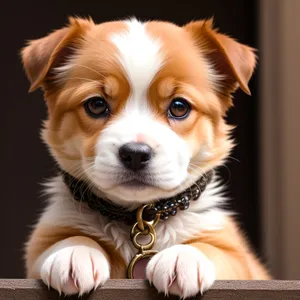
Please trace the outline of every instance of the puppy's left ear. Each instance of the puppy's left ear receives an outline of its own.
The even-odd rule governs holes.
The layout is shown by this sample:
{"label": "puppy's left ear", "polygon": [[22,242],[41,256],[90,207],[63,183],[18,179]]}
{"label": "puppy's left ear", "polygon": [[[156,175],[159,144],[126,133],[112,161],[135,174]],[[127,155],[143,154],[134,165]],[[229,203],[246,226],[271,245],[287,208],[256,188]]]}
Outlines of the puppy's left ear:
{"label": "puppy's left ear", "polygon": [[250,95],[248,84],[254,70],[256,63],[256,57],[254,49],[240,43],[228,36],[220,33],[215,29],[213,27],[213,19],[208,20],[192,22],[183,27],[188,31],[195,42],[195,44],[211,64],[218,76],[216,78],[223,95],[229,94],[234,91],[239,87],[246,93]]}
{"label": "puppy's left ear", "polygon": [[40,87],[43,87],[45,91],[51,88],[55,85],[55,68],[62,66],[67,62],[69,57],[79,48],[85,33],[93,24],[92,20],[88,20],[77,18],[70,18],[67,26],[55,31],[44,37],[36,40],[30,41],[26,47],[22,49],[21,54],[23,64],[27,75],[31,83],[30,92],[35,90]]}

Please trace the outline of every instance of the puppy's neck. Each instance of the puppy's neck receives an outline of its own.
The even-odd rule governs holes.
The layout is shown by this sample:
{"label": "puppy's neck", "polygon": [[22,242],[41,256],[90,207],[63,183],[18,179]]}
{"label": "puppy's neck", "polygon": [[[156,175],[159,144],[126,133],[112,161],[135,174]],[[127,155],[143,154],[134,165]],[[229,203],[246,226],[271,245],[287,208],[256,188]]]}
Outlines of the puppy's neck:
{"label": "puppy's neck", "polygon": [[[89,185],[85,181],[79,180],[63,170],[61,173],[64,183],[68,188],[75,201],[86,203],[89,207],[91,209],[113,220],[122,221],[128,224],[134,224],[136,218],[137,210],[129,210],[119,204],[115,204],[109,199],[105,197],[100,197],[93,193]],[[191,202],[198,201],[204,191],[214,177],[214,171],[209,171],[203,175],[189,187],[178,194],[170,196],[172,197],[159,199],[151,202],[151,206],[147,206],[143,211],[143,218],[148,221],[153,221],[158,215],[161,220],[166,220],[176,215],[178,211],[189,209]],[[139,203],[138,205],[141,207],[148,203]]]}

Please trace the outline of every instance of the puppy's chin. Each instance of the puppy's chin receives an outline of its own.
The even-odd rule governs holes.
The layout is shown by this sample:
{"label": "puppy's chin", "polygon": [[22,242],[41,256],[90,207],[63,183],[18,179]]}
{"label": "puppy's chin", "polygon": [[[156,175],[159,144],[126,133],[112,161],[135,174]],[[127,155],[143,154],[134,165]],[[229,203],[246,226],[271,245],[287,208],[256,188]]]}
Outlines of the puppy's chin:
{"label": "puppy's chin", "polygon": [[102,193],[113,202],[126,206],[130,206],[136,204],[146,203],[153,202],[157,200],[176,193],[181,183],[176,183],[165,185],[155,185],[152,183],[146,183],[135,179],[129,181],[112,184],[99,183],[93,182]]}
{"label": "puppy's chin", "polygon": [[103,190],[106,196],[113,202],[117,204],[129,207],[133,205],[139,205],[142,203],[149,203],[154,201],[162,197],[162,195],[166,192],[156,187],[143,184],[135,186],[133,185],[121,184],[107,190]]}
{"label": "puppy's chin", "polygon": [[187,175],[180,179],[179,181],[166,184],[161,183],[156,186],[138,181],[138,180],[129,181],[115,184],[110,184],[102,182],[97,183],[93,180],[94,185],[109,199],[116,204],[121,205],[128,208],[138,206],[143,203],[153,203],[161,199],[172,197],[181,192],[187,188],[195,182],[195,176]]}

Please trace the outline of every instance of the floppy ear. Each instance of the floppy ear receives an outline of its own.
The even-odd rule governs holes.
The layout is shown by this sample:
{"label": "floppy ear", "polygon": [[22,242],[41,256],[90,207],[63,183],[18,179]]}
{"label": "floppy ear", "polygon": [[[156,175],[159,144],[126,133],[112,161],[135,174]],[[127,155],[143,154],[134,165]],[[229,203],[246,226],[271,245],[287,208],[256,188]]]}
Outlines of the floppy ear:
{"label": "floppy ear", "polygon": [[228,95],[239,87],[246,93],[250,95],[248,84],[254,70],[256,63],[256,58],[254,49],[240,43],[228,36],[220,33],[215,29],[213,29],[213,19],[203,21],[198,21],[187,24],[184,28],[190,33],[203,54],[207,57],[212,66],[220,77],[222,92]]}
{"label": "floppy ear", "polygon": [[94,24],[91,20],[87,20],[76,18],[70,18],[68,26],[58,30],[41,39],[30,41],[26,47],[22,49],[21,54],[23,64],[27,75],[31,83],[30,92],[35,90],[40,87],[48,89],[53,85],[54,75],[53,69],[63,65],[74,51],[75,49],[79,47],[82,40],[82,37],[87,29]]}

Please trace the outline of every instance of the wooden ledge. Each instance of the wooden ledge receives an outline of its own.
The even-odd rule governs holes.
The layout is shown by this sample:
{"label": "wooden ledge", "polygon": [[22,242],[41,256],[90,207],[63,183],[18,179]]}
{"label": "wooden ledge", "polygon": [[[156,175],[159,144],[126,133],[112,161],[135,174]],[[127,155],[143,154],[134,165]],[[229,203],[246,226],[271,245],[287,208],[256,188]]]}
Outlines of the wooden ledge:
{"label": "wooden ledge", "polygon": [[[196,297],[196,299],[211,300],[273,300],[293,300],[300,299],[300,281],[277,281],[217,281],[212,288],[202,297]],[[136,300],[165,299],[162,294],[158,295],[157,291],[153,288],[149,287],[148,283],[142,280],[109,280],[105,285],[88,295],[82,297],[82,299],[97,300],[95,299],[108,300],[120,299],[123,300]],[[41,281],[37,280],[11,279],[0,279],[0,300],[30,300],[67,299],[64,297],[59,297],[57,292],[48,290]],[[167,299],[179,299],[175,297],[170,297]],[[66,298],[69,299],[78,299],[78,297]]]}

